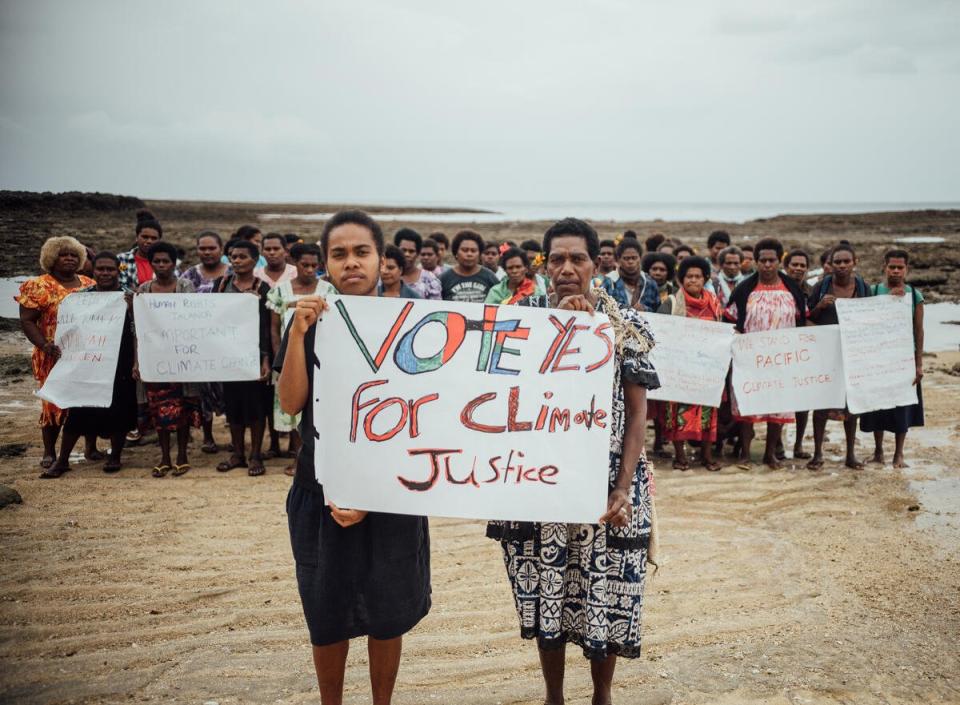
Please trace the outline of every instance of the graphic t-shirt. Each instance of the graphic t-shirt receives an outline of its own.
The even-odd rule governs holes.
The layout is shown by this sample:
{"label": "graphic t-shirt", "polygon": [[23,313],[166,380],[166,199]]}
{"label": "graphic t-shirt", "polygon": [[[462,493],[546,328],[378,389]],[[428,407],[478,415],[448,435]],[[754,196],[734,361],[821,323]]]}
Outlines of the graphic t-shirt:
{"label": "graphic t-shirt", "polygon": [[452,268],[443,273],[440,278],[443,300],[478,303],[484,303],[488,290],[498,283],[496,275],[488,269],[481,267],[477,273],[467,276],[460,275]]}

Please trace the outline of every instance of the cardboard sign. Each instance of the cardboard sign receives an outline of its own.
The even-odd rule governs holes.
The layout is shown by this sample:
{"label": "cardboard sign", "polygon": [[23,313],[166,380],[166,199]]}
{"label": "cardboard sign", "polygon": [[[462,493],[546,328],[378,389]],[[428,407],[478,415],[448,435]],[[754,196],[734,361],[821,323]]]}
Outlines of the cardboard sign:
{"label": "cardboard sign", "polygon": [[766,415],[816,409],[839,408],[844,406],[845,392],[838,325],[773,330],[737,335],[733,341],[732,385],[740,414],[746,416]]}
{"label": "cardboard sign", "polygon": [[140,375],[144,382],[196,382],[257,380],[261,375],[258,298],[250,294],[192,294],[176,293],[172,294],[137,294],[134,299],[134,306]]}
{"label": "cardboard sign", "polygon": [[911,296],[884,295],[854,299],[837,299],[836,304],[843,344],[843,360],[846,377],[847,406],[853,414],[914,404],[918,401],[916,387],[913,383],[915,376],[915,363]]}
{"label": "cardboard sign", "polygon": [[734,333],[734,325],[684,317],[651,313],[643,313],[655,336],[657,344],[650,354],[650,359],[659,376],[661,387],[646,394],[649,399],[671,401],[715,407],[720,405],[727,372],[731,359],[731,343]]}
{"label": "cardboard sign", "polygon": [[595,523],[606,509],[615,339],[606,316],[567,311],[438,301],[331,296],[330,307],[317,327],[314,412],[317,434],[315,463],[327,497],[339,506],[385,512],[487,519]]}
{"label": "cardboard sign", "polygon": [[111,405],[123,325],[127,308],[123,292],[77,292],[68,295],[59,305],[54,343],[61,349],[61,355],[36,396],[61,408],[94,407],[106,408]]}

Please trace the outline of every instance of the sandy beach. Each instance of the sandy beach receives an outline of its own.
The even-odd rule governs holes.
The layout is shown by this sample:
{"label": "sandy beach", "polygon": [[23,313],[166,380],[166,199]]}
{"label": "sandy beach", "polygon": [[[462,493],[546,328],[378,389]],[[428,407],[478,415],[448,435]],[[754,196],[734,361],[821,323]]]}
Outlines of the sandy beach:
{"label": "sandy beach", "polygon": [[[859,472],[842,467],[840,423],[828,425],[827,464],[820,473],[788,460],[783,471],[739,467],[729,457],[722,472],[674,471],[662,460],[655,474],[662,539],[662,566],[646,587],[644,655],[618,664],[614,700],[631,704],[959,703],[960,699],[960,430],[956,412],[960,389],[960,352],[927,355],[924,388],[927,426],[907,436],[907,470],[871,465]],[[269,460],[264,478],[214,471],[215,460],[193,447],[194,470],[183,477],[151,478],[156,448],[138,447],[124,453],[125,468],[113,477],[81,459],[60,481],[37,479],[41,451],[28,344],[9,323],[0,334],[0,483],[18,490],[24,501],[0,510],[0,702],[51,705],[55,703],[319,703],[288,543],[284,502],[290,479],[282,474],[283,460]],[[543,701],[535,645],[521,640],[498,544],[485,538],[482,522],[431,518],[434,604],[429,616],[407,637],[395,703],[535,704]],[[878,252],[903,233],[942,233],[950,246],[917,246],[926,276],[944,277],[931,287],[931,300],[955,297],[958,213],[905,216],[795,217],[729,227],[734,236],[774,234],[812,249],[845,236],[862,247],[874,278]],[[94,246],[130,248],[133,219],[126,211],[110,213],[2,215],[3,236],[19,243],[3,262],[3,276],[32,272],[42,234],[69,231]],[[173,241],[188,247],[190,234],[211,225],[225,234],[262,211],[259,206],[151,202]],[[369,703],[365,645],[358,640],[349,657],[345,703]],[[578,649],[567,651],[568,703],[590,703],[589,669]],[[655,229],[701,245],[714,224],[632,224],[644,237]],[[526,223],[497,229],[478,227],[483,236],[521,238],[542,231],[542,224]],[[321,225],[278,223],[277,230],[316,235]],[[872,439],[860,433],[860,456],[872,449]],[[227,432],[218,419],[215,433],[225,443]],[[625,226],[602,226],[605,237]]]}

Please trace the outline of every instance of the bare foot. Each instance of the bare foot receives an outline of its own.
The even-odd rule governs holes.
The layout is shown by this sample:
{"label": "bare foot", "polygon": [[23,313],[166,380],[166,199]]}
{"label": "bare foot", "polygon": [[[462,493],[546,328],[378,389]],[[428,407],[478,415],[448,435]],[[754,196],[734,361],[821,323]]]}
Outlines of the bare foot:
{"label": "bare foot", "polygon": [[878,464],[883,465],[885,461],[882,450],[877,450],[868,462],[872,464]]}
{"label": "bare foot", "polygon": [[770,456],[765,455],[763,461],[768,468],[775,469],[781,469],[782,465],[779,461],[776,455]]}
{"label": "bare foot", "polygon": [[823,458],[818,455],[814,455],[814,457],[808,462],[806,467],[811,470],[818,470],[822,468],[824,464]]}
{"label": "bare foot", "polygon": [[811,458],[811,454],[804,451],[799,447],[795,447],[793,453],[793,458],[799,460],[805,460]]}
{"label": "bare foot", "polygon": [[845,463],[846,467],[856,470],[864,470],[864,463],[858,460],[852,456],[847,456]]}
{"label": "bare foot", "polygon": [[895,455],[893,461],[893,467],[898,469],[909,468],[909,465],[905,462],[903,457]]}

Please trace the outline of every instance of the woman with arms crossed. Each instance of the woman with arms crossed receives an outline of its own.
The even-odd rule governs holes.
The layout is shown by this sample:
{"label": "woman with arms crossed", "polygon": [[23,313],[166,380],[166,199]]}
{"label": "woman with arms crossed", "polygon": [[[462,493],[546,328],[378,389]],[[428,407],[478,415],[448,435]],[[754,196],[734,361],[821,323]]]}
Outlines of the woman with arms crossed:
{"label": "woman with arms crossed", "polygon": [[[297,301],[294,317],[280,347],[274,368],[280,372],[278,385],[281,408],[288,414],[301,414],[300,432],[302,440],[295,476],[287,500],[288,522],[299,590],[310,637],[322,704],[341,705],[349,639],[367,635],[373,705],[389,705],[401,659],[402,635],[411,630],[429,611],[431,603],[428,520],[424,517],[377,513],[339,508],[326,499],[314,471],[313,374],[318,363],[314,352],[316,329],[327,306],[323,297],[309,296]],[[362,211],[344,211],[333,216],[324,227],[320,241],[330,281],[342,295],[376,296],[384,243],[381,227]]]}
{"label": "woman with arms crossed", "polygon": [[554,295],[532,296],[518,304],[608,314],[617,343],[611,405],[609,464],[595,469],[608,480],[608,511],[593,524],[490,522],[486,535],[501,542],[507,573],[513,591],[523,638],[537,639],[548,705],[564,703],[563,686],[566,642],[576,643],[591,662],[594,705],[609,705],[617,657],[638,658],[641,645],[641,613],[647,562],[651,562],[654,515],[644,447],[646,416],[646,390],[659,387],[658,376],[646,356],[654,341],[647,325],[635,310],[621,307],[604,290],[590,288],[601,246],[595,229],[582,221],[570,217],[553,225],[544,236],[543,247]]}

